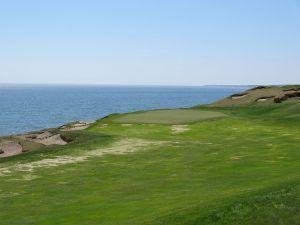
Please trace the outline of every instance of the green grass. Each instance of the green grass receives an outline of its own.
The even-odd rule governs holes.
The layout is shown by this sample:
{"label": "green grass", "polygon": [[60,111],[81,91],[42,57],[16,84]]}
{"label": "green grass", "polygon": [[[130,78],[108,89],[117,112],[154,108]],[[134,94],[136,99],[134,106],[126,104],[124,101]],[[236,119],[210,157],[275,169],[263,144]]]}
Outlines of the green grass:
{"label": "green grass", "polygon": [[133,124],[131,123],[140,124],[183,124],[192,123],[205,120],[218,118],[226,116],[226,115],[220,112],[203,110],[180,109],[173,109],[171,110],[158,110],[139,112],[122,115],[116,118],[111,120],[112,122],[119,123],[124,123]]}
{"label": "green grass", "polygon": [[[50,147],[7,159],[0,160],[0,169],[7,168],[13,172],[0,177],[0,224],[26,225],[31,224],[67,224],[140,225],[203,225],[265,225],[300,224],[300,150],[300,137],[299,118],[289,116],[299,114],[300,104],[283,104],[276,106],[228,108],[207,108],[188,110],[165,110],[142,112],[123,115],[113,115],[97,122],[89,130],[65,133],[68,138],[74,140],[71,144],[61,147]],[[44,166],[34,168],[30,171],[21,171],[16,166],[67,156],[77,158],[101,149],[108,149],[105,155],[91,157],[84,161],[48,167]],[[122,140],[131,140],[132,148],[139,151],[125,154],[109,154],[110,148]],[[187,124],[183,132],[173,132],[173,124]],[[157,143],[146,146],[138,147],[139,142]],[[222,115],[222,119],[214,119]]]}

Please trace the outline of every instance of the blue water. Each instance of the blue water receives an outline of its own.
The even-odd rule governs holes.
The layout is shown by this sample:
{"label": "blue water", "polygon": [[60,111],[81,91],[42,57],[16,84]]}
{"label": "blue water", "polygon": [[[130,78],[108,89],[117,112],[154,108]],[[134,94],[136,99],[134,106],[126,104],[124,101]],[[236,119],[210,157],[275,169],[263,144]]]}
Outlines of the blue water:
{"label": "blue water", "polygon": [[189,107],[199,104],[207,104],[229,95],[246,89],[246,87],[166,87],[125,86],[58,86],[0,85],[0,135],[14,134],[46,128],[56,127],[69,122],[79,120],[93,120],[98,119],[112,113],[121,113],[140,110],[149,109]]}

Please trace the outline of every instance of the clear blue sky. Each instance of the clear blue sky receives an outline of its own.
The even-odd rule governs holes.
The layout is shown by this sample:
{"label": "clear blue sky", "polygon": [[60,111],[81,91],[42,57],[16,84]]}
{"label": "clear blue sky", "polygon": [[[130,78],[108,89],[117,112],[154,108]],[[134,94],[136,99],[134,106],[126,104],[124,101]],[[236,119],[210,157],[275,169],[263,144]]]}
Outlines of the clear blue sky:
{"label": "clear blue sky", "polygon": [[0,83],[34,83],[117,84],[201,85],[210,84],[265,84],[300,83],[300,0],[163,0],[111,0],[107,1],[95,0],[10,0],[0,2]]}

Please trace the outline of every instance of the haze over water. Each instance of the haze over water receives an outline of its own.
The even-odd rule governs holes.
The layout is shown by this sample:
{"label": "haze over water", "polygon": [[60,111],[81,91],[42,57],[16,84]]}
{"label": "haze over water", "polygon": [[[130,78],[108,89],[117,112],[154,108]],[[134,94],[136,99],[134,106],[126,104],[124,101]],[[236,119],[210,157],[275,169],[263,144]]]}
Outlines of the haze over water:
{"label": "haze over water", "polygon": [[189,107],[200,104],[207,104],[234,93],[242,91],[248,88],[244,86],[229,86],[211,87],[207,86],[201,87],[173,87],[151,86],[55,86],[21,85],[0,85],[0,135],[7,135],[60,126],[66,123],[79,120],[95,120],[113,113],[122,113],[140,110],[168,108]]}

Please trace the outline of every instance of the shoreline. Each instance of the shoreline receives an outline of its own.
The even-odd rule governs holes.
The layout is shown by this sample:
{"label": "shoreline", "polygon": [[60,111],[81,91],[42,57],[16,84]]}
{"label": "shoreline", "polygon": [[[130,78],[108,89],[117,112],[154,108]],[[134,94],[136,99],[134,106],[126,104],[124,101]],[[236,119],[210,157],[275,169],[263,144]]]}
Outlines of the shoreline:
{"label": "shoreline", "polygon": [[40,130],[27,132],[18,134],[7,135],[5,136],[0,136],[0,159],[18,155],[25,152],[33,150],[26,146],[30,145],[32,149],[45,147],[53,145],[65,145],[71,142],[73,140],[70,140],[63,135],[64,132],[69,132],[87,129],[91,125],[97,121],[90,121],[86,122],[82,121],[77,121],[70,123],[54,128],[48,128]]}
{"label": "shoreline", "polygon": [[2,97],[0,102],[3,107],[2,112],[0,128],[0,136],[6,136],[15,135],[46,129],[55,128],[77,120],[96,120],[107,115],[117,113],[124,113],[145,110],[167,108],[191,107],[200,104],[208,104],[231,94],[245,90],[241,87],[225,88],[213,88],[201,86],[197,87],[173,86],[150,86],[147,88],[140,86],[71,86],[36,86],[32,87],[28,86],[4,87],[0,86],[0,93]]}

